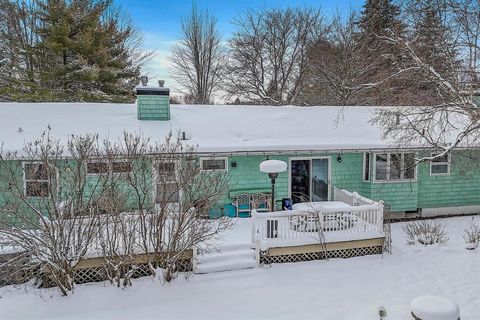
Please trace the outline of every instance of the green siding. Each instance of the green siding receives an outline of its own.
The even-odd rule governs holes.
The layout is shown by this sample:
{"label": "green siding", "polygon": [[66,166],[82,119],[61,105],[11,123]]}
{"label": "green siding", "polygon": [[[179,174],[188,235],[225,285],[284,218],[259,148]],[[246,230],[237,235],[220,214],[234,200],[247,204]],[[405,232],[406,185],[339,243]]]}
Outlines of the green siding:
{"label": "green siding", "polygon": [[[267,160],[267,156],[236,156],[232,157],[229,157],[229,176],[230,180],[229,185],[229,192],[226,198],[228,204],[237,194],[242,193],[271,192],[271,181],[267,174],[259,171],[259,166],[262,161]],[[276,190],[275,195],[275,199],[280,200],[288,196],[288,171],[278,175],[275,186]],[[272,156],[268,159],[274,159],[288,162],[288,156]],[[236,167],[232,167],[232,162],[236,162]]]}
{"label": "green siding", "polygon": [[[332,177],[332,185],[338,188],[345,189],[362,193],[363,184],[362,179],[363,171],[363,153],[354,153],[340,154],[336,153],[331,155]],[[342,160],[340,163],[337,159],[339,156]]]}
{"label": "green siding", "polygon": [[170,120],[170,114],[169,95],[137,95],[137,118],[140,120]]}
{"label": "green siding", "polygon": [[465,152],[455,152],[452,157],[449,175],[430,175],[430,165],[427,163],[420,164],[418,170],[419,181],[418,200],[418,206],[428,208],[452,206],[475,205],[480,204],[480,165],[477,163],[479,154]]}
{"label": "green siding", "polygon": [[[363,153],[298,154],[293,154],[277,156],[270,156],[269,158],[282,160],[288,163],[290,158],[301,157],[309,158],[322,157],[328,156],[331,160],[331,186],[357,192],[362,195],[377,201],[382,200],[388,205],[393,212],[411,211],[420,208],[427,208],[472,205],[480,205],[480,166],[474,161],[475,155],[456,152],[452,155],[451,173],[447,176],[430,176],[430,163],[419,163],[416,180],[396,182],[383,182],[363,181]],[[234,156],[229,158],[230,191],[225,197],[225,204],[229,203],[239,193],[269,192],[270,188],[270,181],[267,175],[259,171],[259,164],[268,157],[265,156]],[[288,197],[288,172],[280,174],[276,184],[276,200]],[[230,166],[234,160],[237,164],[236,169]],[[338,155],[342,158],[341,162],[337,161]],[[371,171],[374,165],[371,161]]]}
{"label": "green siding", "polygon": [[389,206],[391,211],[403,211],[416,210],[418,207],[417,203],[418,187],[418,183],[415,181],[407,181],[405,182],[379,182],[371,183],[371,191],[369,197],[370,198],[377,201],[382,200]]}
{"label": "green siding", "polygon": [[[308,158],[329,157],[331,166],[331,193],[334,187],[355,191],[364,196],[376,200],[382,200],[389,205],[393,212],[397,212],[427,208],[472,205],[480,205],[480,167],[476,160],[480,155],[480,153],[457,152],[452,155],[450,175],[440,176],[430,176],[430,163],[421,163],[418,167],[416,180],[397,182],[383,182],[363,181],[363,153],[350,153],[286,154],[265,156],[259,155],[237,155],[228,157],[229,188],[216,209],[232,202],[237,194],[242,193],[271,192],[271,185],[268,174],[260,172],[259,166],[262,161],[269,159],[276,159],[286,161],[290,167],[290,159],[297,158]],[[289,171],[279,174],[276,183],[275,197],[278,203],[283,198],[289,197]],[[18,173],[17,183],[23,183],[21,162],[12,161],[11,164]],[[65,160],[59,160],[56,164],[61,175],[67,174]],[[68,193],[67,187],[60,178],[59,190],[64,198]],[[9,195],[4,191],[0,201],[9,201]],[[129,205],[135,208],[135,200],[133,196],[129,201]],[[1,184],[6,179],[0,179],[0,184],[2,191],[9,187]],[[88,177],[93,187],[96,177]],[[138,170],[140,165],[134,164],[134,170]],[[147,170],[151,170],[151,164],[146,164]],[[153,195],[149,195],[150,200],[153,204]],[[0,172],[0,178],[6,173]],[[341,156],[341,161],[336,160]]]}

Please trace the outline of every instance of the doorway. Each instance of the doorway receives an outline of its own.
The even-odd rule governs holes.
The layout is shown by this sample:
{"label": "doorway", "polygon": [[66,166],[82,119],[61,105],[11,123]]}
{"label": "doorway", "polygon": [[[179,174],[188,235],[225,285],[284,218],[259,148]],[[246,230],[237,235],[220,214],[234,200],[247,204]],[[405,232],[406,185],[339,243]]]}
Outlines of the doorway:
{"label": "doorway", "polygon": [[328,201],[330,194],[329,182],[330,170],[330,162],[329,158],[304,158],[300,159],[291,159],[290,172],[290,193],[293,203],[316,201]]}

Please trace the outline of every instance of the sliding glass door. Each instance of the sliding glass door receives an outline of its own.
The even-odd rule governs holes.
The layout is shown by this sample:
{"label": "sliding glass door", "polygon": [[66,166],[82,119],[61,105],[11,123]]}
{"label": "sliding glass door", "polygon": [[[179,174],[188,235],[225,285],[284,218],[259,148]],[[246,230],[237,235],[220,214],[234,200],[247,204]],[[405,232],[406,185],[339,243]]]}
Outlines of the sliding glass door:
{"label": "sliding glass door", "polygon": [[312,165],[311,163],[312,168],[311,173],[312,171],[312,192],[311,201],[328,201],[329,190],[328,185],[329,161],[326,157],[322,159],[312,159]]}
{"label": "sliding glass door", "polygon": [[329,197],[329,158],[316,158],[311,159],[291,159],[291,168],[290,185],[291,197],[294,203],[314,201],[328,201]]}

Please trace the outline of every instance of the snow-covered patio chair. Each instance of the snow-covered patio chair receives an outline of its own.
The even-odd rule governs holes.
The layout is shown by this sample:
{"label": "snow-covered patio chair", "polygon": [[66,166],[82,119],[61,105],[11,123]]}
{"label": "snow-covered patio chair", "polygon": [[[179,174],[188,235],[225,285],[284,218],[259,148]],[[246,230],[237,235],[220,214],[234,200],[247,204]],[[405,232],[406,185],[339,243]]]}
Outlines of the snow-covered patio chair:
{"label": "snow-covered patio chair", "polygon": [[252,208],[251,207],[251,196],[252,195],[244,193],[246,194],[240,194],[236,195],[236,199],[234,204],[236,208],[236,216],[239,217],[250,217]]}
{"label": "snow-covered patio chair", "polygon": [[256,211],[259,212],[270,212],[271,210],[270,206],[271,198],[268,194],[262,193],[256,193],[251,196],[252,209],[258,210]]}

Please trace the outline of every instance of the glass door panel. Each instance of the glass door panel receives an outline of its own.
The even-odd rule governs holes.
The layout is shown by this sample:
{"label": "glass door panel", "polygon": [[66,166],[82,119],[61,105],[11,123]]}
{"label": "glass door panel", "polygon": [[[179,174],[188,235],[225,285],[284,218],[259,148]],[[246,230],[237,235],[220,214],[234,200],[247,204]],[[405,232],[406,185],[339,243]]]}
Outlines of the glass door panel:
{"label": "glass door panel", "polygon": [[310,201],[310,160],[291,160],[291,195],[293,203],[306,202]]}
{"label": "glass door panel", "polygon": [[312,179],[311,181],[312,191],[311,201],[328,201],[329,191],[328,176],[329,178],[329,159],[326,158],[322,159],[312,159]]}

